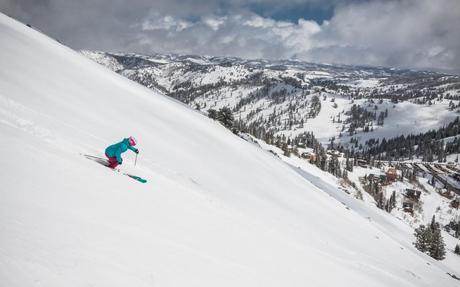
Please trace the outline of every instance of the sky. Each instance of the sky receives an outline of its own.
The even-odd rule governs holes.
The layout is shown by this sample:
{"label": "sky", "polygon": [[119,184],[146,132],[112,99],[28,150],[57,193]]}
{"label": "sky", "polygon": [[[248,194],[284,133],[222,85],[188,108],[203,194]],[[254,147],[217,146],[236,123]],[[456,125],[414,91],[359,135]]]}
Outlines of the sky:
{"label": "sky", "polygon": [[72,48],[118,52],[157,53],[169,53],[273,59],[295,59],[319,63],[363,65],[436,70],[460,74],[460,0],[237,0],[129,0],[0,0],[0,11],[23,22],[28,23]]}

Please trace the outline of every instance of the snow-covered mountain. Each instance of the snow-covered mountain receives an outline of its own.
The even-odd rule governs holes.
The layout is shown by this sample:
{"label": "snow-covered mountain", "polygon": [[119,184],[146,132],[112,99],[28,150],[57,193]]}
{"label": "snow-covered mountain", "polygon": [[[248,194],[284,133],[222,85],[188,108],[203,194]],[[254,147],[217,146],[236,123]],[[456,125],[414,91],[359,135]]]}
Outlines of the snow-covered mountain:
{"label": "snow-covered mountain", "polygon": [[[449,275],[458,272],[459,258],[449,251],[447,260],[439,262],[416,250],[412,245],[412,227],[341,192],[326,176],[307,166],[300,170],[286,163],[255,145],[236,136],[219,124],[181,103],[144,87],[114,73],[27,26],[0,13],[0,73],[1,193],[0,284],[6,286],[306,286],[457,286],[459,282]],[[128,135],[137,136],[140,156],[134,168],[134,154],[125,153],[122,170],[147,178],[149,183],[142,184],[85,158],[81,153],[102,156],[105,147]]]}
{"label": "snow-covered mountain", "polygon": [[[179,100],[205,112],[210,109],[231,108],[235,118],[249,125],[289,137],[308,131],[313,132],[317,139],[326,144],[332,137],[345,146],[349,146],[352,138],[362,144],[372,138],[378,139],[395,137],[403,134],[418,133],[438,128],[452,121],[457,117],[460,104],[460,77],[431,72],[382,68],[312,64],[296,61],[247,60],[235,58],[180,55],[145,55],[83,51],[84,55],[135,81]],[[368,117],[353,117],[352,109],[354,105],[370,112]]]}
{"label": "snow-covered mountain", "polygon": [[[396,165],[399,175],[397,182],[379,182],[379,192],[369,192],[369,174],[385,177],[386,171],[393,165],[389,162],[366,167],[346,168],[346,160],[344,156],[338,158],[339,171],[330,158],[326,164],[316,163],[338,177],[339,182],[346,183],[351,194],[383,209],[385,205],[378,202],[380,197],[388,200],[395,193],[396,203],[390,213],[415,227],[428,221],[434,215],[444,224],[460,221],[460,212],[451,206],[457,195],[443,196],[454,188],[460,193],[459,166],[443,173],[424,171],[425,166],[414,162],[433,161],[454,162],[460,153],[458,116],[460,101],[460,77],[430,72],[382,68],[324,65],[293,61],[246,60],[235,58],[180,55],[145,55],[81,51],[84,55],[139,83],[177,99],[206,114],[213,110],[229,107],[236,121],[236,128],[272,144],[283,148],[285,152],[291,150],[298,155],[319,153],[314,143],[305,144],[304,132],[311,132],[324,145],[342,152],[344,147],[356,167],[357,158],[368,165],[376,159],[395,160],[407,160],[406,164]],[[423,192],[414,209],[402,208],[407,205],[406,189]],[[431,130],[438,131],[406,140],[401,139],[400,135],[419,134]],[[441,181],[435,184],[432,175]],[[277,147],[269,147],[273,151]]]}

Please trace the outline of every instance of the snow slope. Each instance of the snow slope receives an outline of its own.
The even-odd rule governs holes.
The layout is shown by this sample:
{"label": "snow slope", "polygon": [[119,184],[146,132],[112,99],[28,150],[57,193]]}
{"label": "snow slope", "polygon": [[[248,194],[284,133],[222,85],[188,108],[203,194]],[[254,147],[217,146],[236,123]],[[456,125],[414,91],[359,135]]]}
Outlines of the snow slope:
{"label": "snow slope", "polygon": [[[112,72],[26,26],[0,14],[0,131],[2,138],[0,145],[0,230],[0,286],[334,286],[455,286],[459,283],[445,273],[453,271],[418,252],[354,210],[347,209],[338,201],[321,190],[320,182],[311,183],[305,174],[299,174],[270,154],[235,136],[218,124],[174,100],[155,93]],[[133,154],[125,153],[123,169],[147,178],[150,182],[142,184],[86,159],[80,153],[100,155],[106,146],[128,135],[136,135],[141,151],[137,167],[133,167]]]}
{"label": "snow slope", "polygon": [[[335,136],[335,142],[347,147],[354,144],[355,140],[364,146],[368,139],[387,139],[403,135],[416,134],[439,128],[451,122],[458,116],[460,77],[429,72],[367,67],[327,65],[319,65],[297,61],[277,61],[257,60],[253,61],[234,58],[159,54],[145,55],[88,51],[81,51],[84,55],[118,73],[154,90],[162,91],[166,94],[206,113],[211,109],[230,108],[233,112],[234,118],[242,120],[246,124],[272,131],[277,135],[284,135],[292,138],[304,132],[312,132],[321,143],[328,144],[331,138]],[[348,133],[351,118],[348,114],[353,105],[359,105],[375,115],[375,119],[367,119],[367,125],[371,132],[364,132],[364,126],[356,129],[357,134],[352,135],[353,143]],[[320,98],[321,108],[318,114],[312,113],[313,99],[316,95]],[[384,125],[380,126],[377,119],[381,111],[385,113]]]}
{"label": "snow slope", "polygon": [[[264,149],[276,153],[278,157],[289,165],[296,171],[312,183],[349,208],[371,221],[375,221],[378,227],[398,241],[403,246],[410,248],[415,238],[406,234],[413,233],[415,228],[422,224],[429,224],[435,214],[436,220],[444,226],[453,220],[457,221],[460,217],[460,210],[454,209],[450,207],[451,200],[440,195],[428,182],[428,178],[418,177],[418,185],[408,181],[396,181],[383,187],[384,195],[388,200],[394,190],[396,194],[396,207],[392,209],[391,215],[377,208],[375,199],[365,191],[360,181],[361,177],[370,174],[379,175],[384,174],[388,167],[383,165],[381,169],[374,167],[365,167],[355,166],[352,172],[348,171],[348,179],[356,185],[357,189],[352,188],[349,184],[327,172],[322,170],[305,160],[294,155],[288,157],[284,156],[283,150],[248,135],[250,139]],[[454,253],[455,246],[460,243],[459,239],[443,231],[443,236],[446,246],[446,258],[441,262],[453,270],[458,270],[460,263],[460,256]],[[412,189],[420,189],[420,183],[423,187],[420,199],[420,207],[415,209],[414,214],[410,215],[403,211],[402,204],[405,200],[403,194],[407,188]],[[356,200],[358,189],[361,193],[363,200]]]}
{"label": "snow slope", "polygon": [[[321,110],[316,118],[311,119],[306,123],[304,128],[294,132],[283,132],[288,135],[294,135],[300,131],[312,131],[317,139],[322,143],[326,145],[333,136],[346,147],[352,137],[364,144],[368,140],[372,138],[377,139],[388,139],[404,135],[424,133],[430,130],[435,130],[455,120],[458,115],[457,111],[450,111],[448,108],[448,100],[443,101],[431,106],[414,104],[408,101],[401,102],[397,104],[393,104],[389,100],[385,100],[382,104],[369,104],[366,99],[361,99],[355,100],[351,104],[349,100],[342,97],[336,97],[331,94],[327,94],[327,100],[322,102]],[[360,105],[370,112],[374,112],[374,106],[378,106],[377,114],[387,110],[389,115],[386,119],[383,126],[373,125],[373,132],[365,133],[361,132],[350,137],[346,128],[343,132],[341,123],[333,123],[332,117],[338,118],[339,113],[350,110],[353,104]],[[333,98],[338,107],[333,108],[332,103],[329,102],[329,98]],[[342,119],[347,118],[342,113]],[[343,137],[338,137],[341,132]]]}

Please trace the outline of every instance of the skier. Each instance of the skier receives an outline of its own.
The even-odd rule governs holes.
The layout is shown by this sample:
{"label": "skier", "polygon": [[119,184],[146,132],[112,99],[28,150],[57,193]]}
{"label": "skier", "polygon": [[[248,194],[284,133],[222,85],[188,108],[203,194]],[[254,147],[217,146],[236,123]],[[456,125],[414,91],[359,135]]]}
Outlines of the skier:
{"label": "skier", "polygon": [[136,143],[137,143],[135,138],[131,136],[132,137],[126,138],[124,138],[121,142],[111,145],[105,149],[105,154],[108,159],[109,163],[109,167],[113,169],[117,166],[122,164],[122,159],[121,154],[129,149],[136,153],[137,154],[139,153],[139,149],[135,148]]}

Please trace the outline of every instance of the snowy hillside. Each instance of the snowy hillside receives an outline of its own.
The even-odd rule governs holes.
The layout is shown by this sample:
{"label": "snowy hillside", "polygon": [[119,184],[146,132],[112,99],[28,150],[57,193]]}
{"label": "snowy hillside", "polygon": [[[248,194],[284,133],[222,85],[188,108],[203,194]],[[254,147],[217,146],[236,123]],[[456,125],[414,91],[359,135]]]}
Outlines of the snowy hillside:
{"label": "snowy hillside", "polygon": [[[424,162],[457,163],[460,152],[460,126],[458,117],[460,102],[460,77],[438,73],[384,68],[311,64],[297,61],[246,60],[237,58],[155,54],[150,56],[145,55],[83,51],[84,55],[124,76],[179,100],[213,118],[219,119],[218,113],[224,109],[234,117],[233,124],[229,117],[224,125],[239,133],[247,133],[269,144],[281,148],[285,155],[289,153],[306,158],[314,157],[317,166],[343,180],[350,180],[355,192],[366,192],[359,188],[366,174],[383,175],[394,161],[406,161],[411,174],[419,170],[416,163]],[[453,208],[433,208],[447,205],[460,199],[454,196],[448,200],[441,195],[453,189],[460,195],[460,185],[459,166],[448,170],[447,175],[441,175],[435,171],[437,177],[447,176],[446,180],[453,183],[445,185],[442,178],[433,191],[433,200],[420,202],[413,214],[394,214],[404,218],[415,227],[435,215],[443,218],[443,224],[460,220]],[[383,184],[379,190],[385,195],[397,194],[399,208],[406,204],[405,189],[421,190],[419,185],[432,179],[430,173],[418,172],[416,183]],[[345,164],[345,157],[349,157],[356,167],[358,162],[369,164],[379,160],[388,161],[376,169],[359,167],[347,177],[342,171],[352,171]],[[317,146],[321,144],[331,152],[345,155],[338,162],[339,168],[335,167],[334,160]],[[397,167],[399,171],[406,169],[403,165]],[[406,177],[407,182],[416,179]],[[372,196],[378,198],[378,193]]]}
{"label": "snowy hillside", "polygon": [[[40,33],[0,13],[0,114],[1,152],[0,249],[0,286],[307,286],[458,286],[458,282],[446,273],[458,273],[460,261],[454,257],[440,263],[412,248],[412,229],[404,223],[357,200],[341,199],[342,193],[323,176],[307,169],[299,172],[269,153],[231,133],[219,124],[183,104],[144,87],[114,73]],[[102,156],[105,147],[129,135],[137,136],[140,155],[134,168],[134,154],[125,153],[122,169],[148,179],[148,183],[142,184],[85,158],[80,153]]]}
{"label": "snowy hillside", "polygon": [[[81,51],[84,55],[135,81],[155,90],[162,91],[166,94],[204,112],[225,107],[231,108],[235,118],[247,125],[252,125],[260,129],[292,137],[307,131],[313,132],[317,139],[326,144],[334,136],[337,142],[347,146],[352,137],[363,143],[371,138],[387,138],[415,132],[419,133],[438,128],[454,120],[460,103],[460,77],[430,72],[366,67],[324,65],[293,61],[244,60],[239,58],[168,55],[145,55]],[[357,121],[350,116],[350,111],[354,105],[359,106],[370,112],[371,117]],[[380,123],[378,118],[382,112],[385,116]],[[414,124],[417,128],[414,132]]]}

